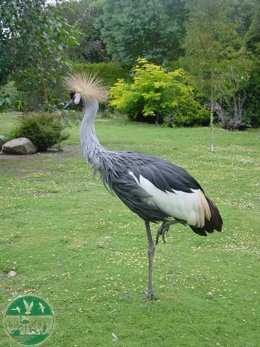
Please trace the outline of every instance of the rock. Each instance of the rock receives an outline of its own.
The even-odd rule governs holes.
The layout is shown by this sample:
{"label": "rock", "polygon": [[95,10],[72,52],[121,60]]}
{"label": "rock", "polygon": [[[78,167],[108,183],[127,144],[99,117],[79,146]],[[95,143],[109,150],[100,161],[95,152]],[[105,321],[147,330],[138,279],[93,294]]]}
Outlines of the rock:
{"label": "rock", "polygon": [[12,140],[5,143],[2,147],[2,149],[3,153],[10,154],[20,154],[24,155],[29,154],[33,154],[37,152],[37,148],[35,146],[29,139],[25,138],[19,138]]}
{"label": "rock", "polygon": [[10,271],[7,275],[7,277],[14,277],[18,274],[14,271]]}

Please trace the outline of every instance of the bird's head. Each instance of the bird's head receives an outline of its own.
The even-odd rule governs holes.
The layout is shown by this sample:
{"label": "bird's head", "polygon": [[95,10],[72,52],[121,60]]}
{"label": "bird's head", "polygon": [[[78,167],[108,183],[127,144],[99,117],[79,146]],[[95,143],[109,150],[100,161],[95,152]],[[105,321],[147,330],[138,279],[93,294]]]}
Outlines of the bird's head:
{"label": "bird's head", "polygon": [[78,92],[71,92],[70,94],[70,98],[71,98],[69,102],[65,105],[64,109],[67,110],[73,105],[78,105],[81,101],[81,94]]}
{"label": "bird's head", "polygon": [[70,95],[71,99],[69,103],[65,106],[65,110],[69,109],[69,107],[73,105],[78,105],[81,101],[84,105],[84,103],[95,100],[98,102],[105,102],[107,99],[107,91],[102,82],[97,76],[93,75],[80,74],[70,75],[65,79],[65,86],[68,90],[73,91]]}
{"label": "bird's head", "polygon": [[97,76],[89,74],[90,75],[84,74],[73,74],[75,75],[70,75],[65,78],[64,83],[66,89],[73,92],[70,93],[71,99],[69,103],[65,107],[66,110],[74,104],[76,105],[82,102],[83,104],[87,102],[91,102],[94,100],[98,102],[105,102],[107,99],[107,91],[101,80]]}

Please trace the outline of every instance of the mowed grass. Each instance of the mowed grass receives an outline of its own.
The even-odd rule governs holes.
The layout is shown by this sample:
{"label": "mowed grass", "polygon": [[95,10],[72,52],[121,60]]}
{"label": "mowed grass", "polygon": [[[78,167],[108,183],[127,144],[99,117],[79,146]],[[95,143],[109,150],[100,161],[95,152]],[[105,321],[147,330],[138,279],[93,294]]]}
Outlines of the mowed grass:
{"label": "mowed grass", "polygon": [[[111,150],[128,150],[145,152],[160,156],[186,168],[202,185],[207,195],[215,201],[223,217],[224,223],[223,232],[201,237],[192,232],[190,228],[180,225],[172,226],[168,234],[166,245],[160,242],[156,248],[154,263],[154,288],[158,301],[146,302],[144,298],[147,281],[147,241],[143,222],[105,189],[98,178],[93,179],[91,169],[82,159],[79,148],[79,125],[69,129],[71,136],[64,145],[63,153],[43,153],[30,156],[1,156],[0,163],[0,310],[3,315],[10,301],[17,296],[32,293],[45,299],[53,308],[55,315],[55,328],[50,338],[43,345],[47,347],[122,346],[206,346],[255,347],[260,345],[259,293],[260,284],[259,249],[260,213],[259,200],[260,136],[257,130],[242,132],[228,132],[221,129],[215,129],[216,153],[209,153],[209,128],[172,129],[142,124],[128,123],[117,120],[98,119],[96,123],[97,134],[103,146]],[[17,115],[4,114],[0,116],[0,133],[7,133],[16,121]],[[0,324],[0,346],[18,346],[4,331]],[[18,272],[15,277],[8,278],[7,273],[12,270]],[[153,224],[154,237],[157,226]]]}

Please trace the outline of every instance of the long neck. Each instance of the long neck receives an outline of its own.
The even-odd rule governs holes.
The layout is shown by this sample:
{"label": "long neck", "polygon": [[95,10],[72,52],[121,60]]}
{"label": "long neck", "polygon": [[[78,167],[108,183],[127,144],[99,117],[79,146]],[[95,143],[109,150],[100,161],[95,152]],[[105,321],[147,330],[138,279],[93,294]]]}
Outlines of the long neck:
{"label": "long neck", "polygon": [[95,132],[94,123],[97,111],[98,111],[98,102],[95,100],[84,101],[84,115],[80,130],[80,139],[82,152],[83,156],[86,160],[92,164],[94,171],[101,170],[103,165],[103,159],[106,151],[100,144],[96,136]]}

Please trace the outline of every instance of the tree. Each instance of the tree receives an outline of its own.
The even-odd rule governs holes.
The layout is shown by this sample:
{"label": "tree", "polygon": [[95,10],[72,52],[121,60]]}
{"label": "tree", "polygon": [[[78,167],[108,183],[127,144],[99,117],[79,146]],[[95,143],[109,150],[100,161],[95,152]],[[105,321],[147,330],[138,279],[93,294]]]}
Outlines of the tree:
{"label": "tree", "polygon": [[259,62],[260,50],[260,4],[255,9],[247,32],[245,38],[247,51],[251,54],[253,63],[252,71],[246,87],[245,92],[247,96],[245,102],[244,109],[245,107],[245,118],[252,126],[259,127],[260,125],[260,111],[259,107],[260,93],[260,66]]}
{"label": "tree", "polygon": [[223,127],[228,128],[240,128],[243,124],[243,107],[245,99],[244,90],[252,69],[252,61],[244,46],[244,32],[246,28],[245,22],[239,20],[233,15],[236,2],[232,0],[228,1],[220,0],[211,1],[203,0],[189,1],[189,18],[186,25],[185,54],[185,63],[191,74],[193,75],[197,85],[203,92],[210,101],[211,113],[211,150],[214,150],[213,135],[213,111],[217,101],[220,108],[222,117],[221,119]]}
{"label": "tree", "polygon": [[[245,114],[246,104],[254,102],[251,97],[254,88],[250,90],[250,85],[257,74],[257,59],[258,55],[255,49],[257,41],[259,44],[259,13],[260,7],[258,2],[254,0],[233,0],[228,2],[228,17],[230,22],[236,22],[236,32],[237,38],[229,47],[226,51],[225,58],[220,63],[224,72],[224,79],[220,95],[222,98],[221,102],[226,114],[222,122],[225,128],[234,129],[242,129],[246,128],[248,123],[244,123],[245,120],[250,122],[250,117],[246,119]],[[256,87],[255,91],[260,90]]]}
{"label": "tree", "polygon": [[0,82],[5,82],[10,76],[18,82],[18,87],[24,91],[30,93],[31,100],[35,99],[35,106],[40,103],[48,103],[49,99],[48,95],[52,88],[57,84],[68,64],[64,52],[67,47],[76,43],[75,37],[75,33],[67,23],[62,20],[52,9],[52,6],[47,4],[47,0],[26,0],[22,1],[16,0],[1,0],[0,22],[2,39],[0,45],[0,50],[3,54],[1,62],[2,69],[0,73]]}
{"label": "tree", "polygon": [[227,25],[223,25],[223,18],[226,14],[223,0],[210,1],[204,0],[197,0],[199,1],[189,3],[188,7],[189,11],[189,18],[186,25],[186,37],[184,46],[186,55],[184,60],[190,72],[194,77],[197,85],[210,101],[210,125],[211,129],[210,150],[214,152],[213,121],[213,102],[216,96],[217,90],[217,86],[221,84],[221,77],[218,65],[218,62],[222,53],[223,47],[224,34],[229,32]]}
{"label": "tree", "polygon": [[177,58],[181,52],[180,41],[183,32],[180,23],[180,18],[184,17],[184,1],[170,0],[163,1],[153,0],[105,0],[104,13],[102,17],[102,35],[108,52],[112,58],[124,63],[134,63],[139,56],[142,56],[157,63],[161,63],[166,60]]}
{"label": "tree", "polygon": [[101,26],[102,24],[99,19],[103,12],[104,0],[95,1],[87,0],[81,0],[79,1],[70,1],[64,2],[56,6],[56,10],[59,15],[66,19],[67,23],[68,23],[79,32],[78,39],[79,45],[72,50],[67,50],[67,55],[71,60],[79,62],[92,62],[96,63],[110,60],[105,48],[101,35]]}
{"label": "tree", "polygon": [[245,49],[242,45],[238,52],[233,49],[226,53],[225,59],[219,63],[219,68],[221,69],[223,76],[223,80],[218,87],[219,101],[222,105],[225,111],[220,119],[223,127],[227,129],[243,129],[248,126],[243,121],[244,106],[247,96],[246,89],[252,70],[253,62],[249,53]]}

